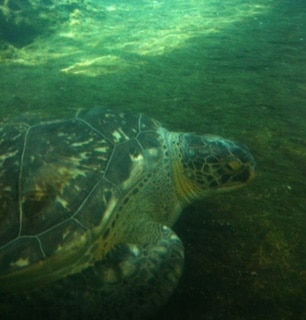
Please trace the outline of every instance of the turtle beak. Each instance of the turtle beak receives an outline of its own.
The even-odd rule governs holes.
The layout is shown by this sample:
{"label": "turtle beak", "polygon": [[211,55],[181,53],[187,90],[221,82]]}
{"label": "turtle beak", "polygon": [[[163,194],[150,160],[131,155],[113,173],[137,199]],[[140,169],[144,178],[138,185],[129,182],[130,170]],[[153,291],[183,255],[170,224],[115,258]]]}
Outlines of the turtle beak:
{"label": "turtle beak", "polygon": [[249,178],[246,183],[247,184],[251,183],[259,174],[260,176],[260,173],[257,173],[259,172],[254,169],[256,168],[252,168],[250,171],[249,176]]}

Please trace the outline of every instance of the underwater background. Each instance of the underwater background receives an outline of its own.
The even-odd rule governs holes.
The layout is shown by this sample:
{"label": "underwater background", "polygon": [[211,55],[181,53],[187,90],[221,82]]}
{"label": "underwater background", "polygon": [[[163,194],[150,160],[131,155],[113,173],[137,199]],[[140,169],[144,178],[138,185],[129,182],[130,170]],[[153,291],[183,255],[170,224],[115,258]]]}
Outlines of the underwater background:
{"label": "underwater background", "polygon": [[[90,0],[0,0],[0,120],[4,122],[24,112],[35,112],[61,116],[76,110],[102,106],[116,110],[143,113],[157,119],[169,130],[213,134],[236,140],[248,146],[256,159],[259,175],[252,185],[236,192],[213,197],[195,204],[185,210],[174,229],[185,244],[186,260],[183,276],[177,289],[167,305],[156,315],[156,319],[250,320],[255,319],[306,319],[306,23],[306,2],[302,0],[121,0],[106,1]],[[0,319],[15,319],[24,305],[2,297],[0,301]],[[94,318],[94,310],[88,310],[88,319]],[[45,318],[49,319],[47,308]]]}

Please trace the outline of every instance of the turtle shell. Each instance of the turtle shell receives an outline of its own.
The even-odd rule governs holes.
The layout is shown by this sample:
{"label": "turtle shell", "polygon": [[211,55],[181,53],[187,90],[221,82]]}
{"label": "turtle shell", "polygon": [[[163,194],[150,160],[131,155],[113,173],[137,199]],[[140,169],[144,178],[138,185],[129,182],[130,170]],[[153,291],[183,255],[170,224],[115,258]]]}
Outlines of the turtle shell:
{"label": "turtle shell", "polygon": [[0,286],[1,290],[14,289],[26,289],[40,286],[69,274],[75,273],[92,264],[103,256],[113,246],[110,232],[109,221],[114,218],[117,201],[132,187],[143,174],[142,170],[133,171],[135,159],[146,149],[159,147],[161,142],[157,130],[160,126],[158,122],[142,116],[118,113],[98,108],[89,111],[78,112],[74,117],[58,120],[43,120],[32,117],[23,117],[20,121],[0,126]]}

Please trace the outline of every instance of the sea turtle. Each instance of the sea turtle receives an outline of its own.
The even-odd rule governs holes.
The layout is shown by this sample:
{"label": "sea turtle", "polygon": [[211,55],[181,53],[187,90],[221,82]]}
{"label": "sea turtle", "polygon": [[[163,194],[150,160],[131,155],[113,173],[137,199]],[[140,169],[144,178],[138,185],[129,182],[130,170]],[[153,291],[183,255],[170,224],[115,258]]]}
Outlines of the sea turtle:
{"label": "sea turtle", "polygon": [[79,111],[70,118],[45,120],[38,117],[26,116],[1,127],[0,156],[0,291],[17,293],[26,292],[31,297],[44,297],[51,304],[50,296],[57,297],[65,290],[64,298],[68,296],[75,309],[91,300],[93,296],[98,297],[93,313],[107,318],[142,319],[150,315],[167,301],[175,288],[182,273],[184,258],[183,244],[171,228],[178,218],[183,208],[197,199],[216,193],[235,189],[249,183],[255,175],[255,162],[247,148],[236,143],[216,136],[169,132],[156,121],[141,115],[135,115],[97,108],[87,111]]}

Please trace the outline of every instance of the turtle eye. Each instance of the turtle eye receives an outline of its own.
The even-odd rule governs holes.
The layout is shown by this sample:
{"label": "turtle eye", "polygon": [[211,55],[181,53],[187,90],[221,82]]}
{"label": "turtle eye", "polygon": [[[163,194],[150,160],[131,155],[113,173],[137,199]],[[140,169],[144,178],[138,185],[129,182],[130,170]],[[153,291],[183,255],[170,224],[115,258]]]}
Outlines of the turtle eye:
{"label": "turtle eye", "polygon": [[240,162],[240,161],[236,160],[238,159],[232,158],[231,160],[230,158],[226,165],[226,169],[227,169],[231,172],[236,172],[240,170],[241,170],[242,166]]}

